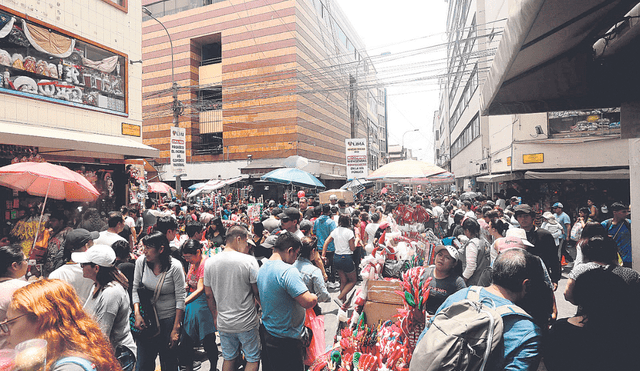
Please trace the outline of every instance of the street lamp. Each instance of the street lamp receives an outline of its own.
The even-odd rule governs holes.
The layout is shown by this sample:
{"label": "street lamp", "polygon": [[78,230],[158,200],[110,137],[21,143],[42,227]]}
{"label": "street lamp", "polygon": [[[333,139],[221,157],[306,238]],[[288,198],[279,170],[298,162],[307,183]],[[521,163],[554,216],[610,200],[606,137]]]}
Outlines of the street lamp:
{"label": "street lamp", "polygon": [[[171,86],[173,101],[172,111],[173,113],[173,124],[175,127],[179,127],[179,117],[181,113],[181,106],[178,100],[178,85],[175,80],[174,65],[174,52],[172,40],[170,34],[168,30],[162,22],[153,16],[152,12],[147,8],[143,6],[142,9],[143,13],[153,19],[162,26],[166,33],[168,37],[170,43],[171,53],[171,74],[172,88]],[[181,200],[181,176],[187,174],[180,174],[176,176],[176,187],[177,197]]]}
{"label": "street lamp", "polygon": [[407,160],[406,159],[406,153],[404,144],[404,140],[405,136],[407,133],[419,131],[419,130],[417,127],[416,129],[410,130],[404,132],[402,138],[402,153],[403,159]]}

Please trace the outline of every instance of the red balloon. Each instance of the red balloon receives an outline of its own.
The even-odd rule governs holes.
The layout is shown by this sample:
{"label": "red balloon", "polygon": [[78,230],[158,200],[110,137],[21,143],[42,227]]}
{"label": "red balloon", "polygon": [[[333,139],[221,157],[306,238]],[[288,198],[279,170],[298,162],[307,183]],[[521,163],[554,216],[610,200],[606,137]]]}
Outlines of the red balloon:
{"label": "red balloon", "polygon": [[299,191],[298,194],[298,198],[306,197],[305,196],[305,192],[303,191]]}

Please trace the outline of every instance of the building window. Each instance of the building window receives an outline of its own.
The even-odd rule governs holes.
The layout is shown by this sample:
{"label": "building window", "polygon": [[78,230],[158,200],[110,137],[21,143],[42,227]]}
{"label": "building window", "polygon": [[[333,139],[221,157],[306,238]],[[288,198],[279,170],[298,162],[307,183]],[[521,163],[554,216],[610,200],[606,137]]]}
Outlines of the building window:
{"label": "building window", "polygon": [[202,66],[207,65],[221,63],[221,43],[212,43],[208,44],[202,45],[201,53],[202,59],[201,64]]}
{"label": "building window", "polygon": [[454,157],[459,153],[476,138],[480,135],[480,125],[479,114],[476,114],[475,116],[462,132],[459,137],[455,140],[451,146],[451,156]]}
{"label": "building window", "polygon": [[101,0],[110,5],[111,5],[116,8],[121,10],[126,13],[127,11],[128,13],[128,0]]}
{"label": "building window", "polygon": [[200,89],[198,92],[198,109],[202,112],[206,111],[219,110],[222,108],[222,86],[217,86],[215,87],[211,87],[204,89]]}

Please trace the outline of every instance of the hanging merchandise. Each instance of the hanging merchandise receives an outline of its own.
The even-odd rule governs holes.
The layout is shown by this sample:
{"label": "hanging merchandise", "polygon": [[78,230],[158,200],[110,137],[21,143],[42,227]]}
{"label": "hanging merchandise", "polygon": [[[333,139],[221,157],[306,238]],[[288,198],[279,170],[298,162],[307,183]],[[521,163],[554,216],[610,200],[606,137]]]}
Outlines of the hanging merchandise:
{"label": "hanging merchandise", "polygon": [[23,18],[22,23],[25,36],[30,41],[32,46],[38,51],[60,58],[65,58],[70,56],[74,49],[76,40],[70,37],[66,37],[58,33],[53,32],[49,29],[32,24],[28,24]]}

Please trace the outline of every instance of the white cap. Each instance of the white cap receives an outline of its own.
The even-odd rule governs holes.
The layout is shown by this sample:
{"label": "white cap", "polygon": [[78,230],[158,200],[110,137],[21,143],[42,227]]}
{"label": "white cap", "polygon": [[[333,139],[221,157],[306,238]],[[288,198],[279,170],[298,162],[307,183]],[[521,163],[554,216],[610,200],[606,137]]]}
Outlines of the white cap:
{"label": "white cap", "polygon": [[526,232],[524,229],[520,228],[511,228],[506,231],[506,236],[504,237],[517,237],[521,239],[523,244],[527,246],[531,247],[535,246],[532,243],[527,240]]}
{"label": "white cap", "polygon": [[436,246],[435,251],[436,254],[442,250],[446,249],[449,254],[455,261],[459,261],[459,256],[458,252],[454,246],[448,245],[439,245],[441,246]]}
{"label": "white cap", "polygon": [[71,257],[74,262],[79,263],[92,263],[98,265],[102,267],[111,267],[115,265],[116,255],[114,251],[110,246],[104,245],[95,245],[84,252],[76,252],[72,253]]}

